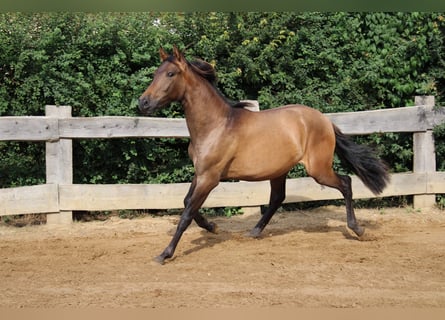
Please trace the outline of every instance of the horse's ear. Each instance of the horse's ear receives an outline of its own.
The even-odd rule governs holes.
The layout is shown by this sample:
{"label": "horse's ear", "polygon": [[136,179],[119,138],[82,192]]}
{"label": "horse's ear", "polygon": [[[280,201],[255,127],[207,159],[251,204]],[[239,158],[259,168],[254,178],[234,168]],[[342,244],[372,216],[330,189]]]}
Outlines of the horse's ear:
{"label": "horse's ear", "polygon": [[187,62],[183,52],[182,52],[175,46],[173,46],[173,55],[176,59],[178,63],[178,67],[183,71],[184,71],[187,65]]}
{"label": "horse's ear", "polygon": [[182,52],[174,45],[173,48],[173,54],[177,60],[182,62],[184,58],[184,56]]}
{"label": "horse's ear", "polygon": [[166,60],[168,57],[169,56],[162,47],[160,47],[159,52],[161,60],[162,61]]}

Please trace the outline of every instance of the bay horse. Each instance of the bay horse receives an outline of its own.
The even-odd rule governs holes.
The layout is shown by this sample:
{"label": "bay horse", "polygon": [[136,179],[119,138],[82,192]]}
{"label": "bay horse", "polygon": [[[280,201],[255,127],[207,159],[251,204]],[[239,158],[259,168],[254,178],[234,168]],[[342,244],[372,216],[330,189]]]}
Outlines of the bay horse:
{"label": "bay horse", "polygon": [[211,191],[218,185],[221,180],[234,179],[250,181],[270,180],[271,188],[269,206],[249,235],[258,237],[285,198],[286,175],[295,164],[302,163],[305,167],[308,175],[320,184],[338,189],[344,197],[346,209],[347,225],[359,238],[364,234],[364,228],[357,223],[352,202],[351,177],[333,172],[332,165],[335,151],[344,164],[348,165],[374,194],[381,193],[389,181],[388,169],[385,163],[376,157],[368,146],[357,144],[344,134],[327,117],[317,110],[303,105],[287,105],[263,111],[255,112],[244,109],[242,102],[233,105],[220,93],[215,84],[216,73],[212,65],[202,60],[189,62],[177,47],[173,47],[173,54],[168,55],[161,46],[159,50],[161,61],[159,68],[155,71],[153,81],[137,101],[141,113],[148,115],[174,101],[181,102],[184,111],[186,122],[190,134],[189,155],[196,171],[189,190],[184,200],[185,207],[172,240],[165,249],[155,260],[162,264],[173,255],[181,236],[193,220],[201,227],[216,234],[216,224],[208,221],[200,214],[199,210]]}

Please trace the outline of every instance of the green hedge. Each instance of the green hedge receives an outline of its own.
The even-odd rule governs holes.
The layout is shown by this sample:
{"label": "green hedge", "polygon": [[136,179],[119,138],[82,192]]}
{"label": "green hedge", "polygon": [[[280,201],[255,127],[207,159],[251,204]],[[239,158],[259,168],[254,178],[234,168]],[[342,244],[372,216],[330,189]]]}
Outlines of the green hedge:
{"label": "green hedge", "polygon": [[[325,112],[356,111],[412,105],[415,95],[436,95],[436,105],[443,105],[445,88],[444,57],[445,14],[441,13],[327,13],[263,12],[207,13],[42,13],[38,14],[0,13],[0,116],[15,115],[43,115],[45,104],[68,105],[73,106],[73,116],[137,115],[136,100],[150,82],[153,72],[159,64],[158,49],[161,45],[169,51],[174,43],[181,48],[187,47],[187,56],[202,58],[213,63],[217,70],[221,92],[234,99],[257,99],[263,109],[289,103],[304,103]],[[114,140],[78,140],[74,142],[74,179],[76,183],[137,183],[190,181],[193,171],[187,156],[187,140],[159,139],[118,139]],[[44,183],[44,143],[2,142],[0,146],[0,187]],[[378,134],[356,139],[374,146],[391,166],[394,173],[412,169],[411,135]],[[177,104],[157,115],[167,117],[182,117],[181,108]],[[438,168],[444,168],[443,150],[438,148]],[[439,144],[444,138],[444,130],[435,130]],[[292,171],[293,177],[304,174],[300,167]]]}

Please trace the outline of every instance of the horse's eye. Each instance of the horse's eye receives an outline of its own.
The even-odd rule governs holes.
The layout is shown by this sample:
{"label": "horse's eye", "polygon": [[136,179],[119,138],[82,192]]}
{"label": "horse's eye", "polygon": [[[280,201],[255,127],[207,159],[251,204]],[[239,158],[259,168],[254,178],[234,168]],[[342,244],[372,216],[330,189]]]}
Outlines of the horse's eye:
{"label": "horse's eye", "polygon": [[175,73],[170,71],[170,72],[167,73],[168,78],[169,77],[173,77],[175,74]]}

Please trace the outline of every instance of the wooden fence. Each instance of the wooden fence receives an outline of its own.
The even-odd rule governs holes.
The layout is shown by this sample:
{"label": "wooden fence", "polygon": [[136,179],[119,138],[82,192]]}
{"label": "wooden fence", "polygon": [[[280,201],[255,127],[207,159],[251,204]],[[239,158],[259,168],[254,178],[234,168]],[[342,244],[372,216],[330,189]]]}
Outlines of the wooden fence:
{"label": "wooden fence", "polygon": [[[139,137],[189,137],[184,119],[173,119],[142,117],[105,117],[71,118],[71,107],[63,106],[46,106],[46,116],[18,117],[0,117],[0,141],[44,141],[46,145],[46,184],[13,188],[0,189],[0,216],[33,213],[47,213],[47,223],[70,223],[72,219],[72,211],[81,210],[97,211],[127,209],[162,209],[183,207],[183,199],[189,187],[189,183],[167,184],[121,184],[109,185],[73,184],[72,139],[85,139]],[[432,207],[435,202],[435,194],[445,193],[445,172],[436,172],[434,139],[432,133],[433,127],[445,121],[445,108],[434,107],[434,96],[415,97],[415,106],[390,109],[348,113],[326,114],[347,135],[361,135],[379,132],[412,132],[414,136],[413,143],[414,163],[412,172],[392,174],[390,183],[380,197],[406,195],[414,195],[414,204],[415,208]],[[270,190],[268,181],[262,182],[241,182],[222,182],[210,195],[203,206],[210,207],[237,206],[247,207],[267,204]],[[310,178],[288,179],[286,203],[293,202],[335,199],[341,199],[341,194],[336,190],[320,186]],[[363,184],[360,180],[353,176],[353,186],[354,198],[370,198],[375,197]]]}

